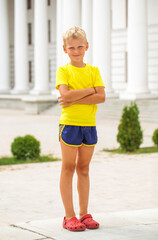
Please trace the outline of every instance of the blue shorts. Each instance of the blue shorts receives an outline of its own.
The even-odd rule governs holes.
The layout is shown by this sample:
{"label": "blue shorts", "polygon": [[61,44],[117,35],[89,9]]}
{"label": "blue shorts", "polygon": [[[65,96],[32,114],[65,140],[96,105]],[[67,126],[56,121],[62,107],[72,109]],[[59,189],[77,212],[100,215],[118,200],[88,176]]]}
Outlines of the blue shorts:
{"label": "blue shorts", "polygon": [[88,146],[93,146],[97,144],[97,134],[96,127],[94,126],[85,126],[87,127],[81,126],[76,126],[59,124],[59,139],[63,139],[62,140],[66,145],[78,147],[82,145],[82,144]]}

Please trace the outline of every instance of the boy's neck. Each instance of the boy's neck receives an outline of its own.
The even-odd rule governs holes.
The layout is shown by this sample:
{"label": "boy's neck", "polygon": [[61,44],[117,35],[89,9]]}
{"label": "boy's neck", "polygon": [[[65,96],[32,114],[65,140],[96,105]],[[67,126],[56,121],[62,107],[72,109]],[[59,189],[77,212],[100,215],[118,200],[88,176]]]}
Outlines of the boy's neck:
{"label": "boy's neck", "polygon": [[83,68],[87,65],[83,62],[70,62],[71,65],[75,67]]}

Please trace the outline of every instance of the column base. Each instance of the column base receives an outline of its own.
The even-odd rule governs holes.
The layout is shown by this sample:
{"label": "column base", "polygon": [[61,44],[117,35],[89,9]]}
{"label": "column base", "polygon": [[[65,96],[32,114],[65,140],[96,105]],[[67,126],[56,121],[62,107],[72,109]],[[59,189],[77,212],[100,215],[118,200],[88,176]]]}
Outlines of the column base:
{"label": "column base", "polygon": [[29,93],[29,89],[15,89],[17,88],[10,90],[10,93],[14,95],[15,93],[15,95],[24,94],[28,94]]}
{"label": "column base", "polygon": [[158,98],[158,94],[154,94],[147,92],[149,93],[137,93],[123,92],[124,93],[120,93],[119,98],[123,100],[129,100],[144,99],[154,99]]}
{"label": "column base", "polygon": [[29,96],[22,98],[23,103],[24,101],[25,107],[25,112],[29,114],[39,114],[43,111],[51,107],[57,103],[57,98],[53,96],[49,95],[35,96],[30,96],[29,94]]}
{"label": "column base", "polygon": [[49,90],[44,90],[46,91],[41,90],[33,89],[28,93],[31,95],[47,95],[51,94],[51,91]]}
{"label": "column base", "polygon": [[10,89],[9,88],[7,89],[0,89],[0,94],[9,94],[10,93]]}
{"label": "column base", "polygon": [[51,92],[51,95],[57,98],[61,95],[60,94],[58,90],[53,89]]}
{"label": "column base", "polygon": [[106,98],[118,98],[119,96],[119,94],[112,91],[107,91],[106,94]]}

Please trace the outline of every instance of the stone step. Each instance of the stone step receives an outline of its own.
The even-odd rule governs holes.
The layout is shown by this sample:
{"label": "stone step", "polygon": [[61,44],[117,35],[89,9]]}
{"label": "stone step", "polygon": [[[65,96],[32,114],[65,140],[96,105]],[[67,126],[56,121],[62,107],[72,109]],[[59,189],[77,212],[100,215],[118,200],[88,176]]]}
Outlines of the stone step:
{"label": "stone step", "polygon": [[[111,119],[109,118],[116,119],[120,119],[122,114],[122,109],[123,111],[124,106],[128,106],[130,105],[130,101],[121,100],[115,99],[107,99],[105,103],[98,106],[97,118],[106,118]],[[136,102],[139,109],[139,116],[140,120],[145,121],[158,122],[158,99],[153,100],[153,99],[151,100],[137,100]]]}
{"label": "stone step", "polygon": [[[105,103],[99,105],[98,103],[97,119],[115,119],[119,120],[121,117],[124,106],[129,106],[131,101],[122,100],[116,99],[107,99]],[[153,100],[153,99],[149,100],[137,100],[136,102],[138,106],[140,114],[139,113],[139,117],[141,121],[158,122],[158,99]],[[49,115],[55,115],[59,116],[61,112],[61,108],[58,103],[55,106],[50,108],[42,113],[42,114]]]}

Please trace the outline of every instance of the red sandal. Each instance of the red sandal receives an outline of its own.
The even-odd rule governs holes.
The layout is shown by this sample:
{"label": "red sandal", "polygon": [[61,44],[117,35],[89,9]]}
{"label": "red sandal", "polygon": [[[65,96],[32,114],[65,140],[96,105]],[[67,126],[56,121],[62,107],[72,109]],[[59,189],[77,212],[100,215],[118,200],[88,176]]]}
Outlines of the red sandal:
{"label": "red sandal", "polygon": [[82,223],[75,217],[72,218],[68,220],[67,221],[65,216],[64,218],[63,221],[63,228],[68,229],[70,231],[84,231],[86,228],[86,226]]}
{"label": "red sandal", "polygon": [[99,223],[94,220],[93,219],[91,214],[87,214],[81,218],[80,221],[82,223],[84,223],[87,229],[95,229],[99,228]]}

